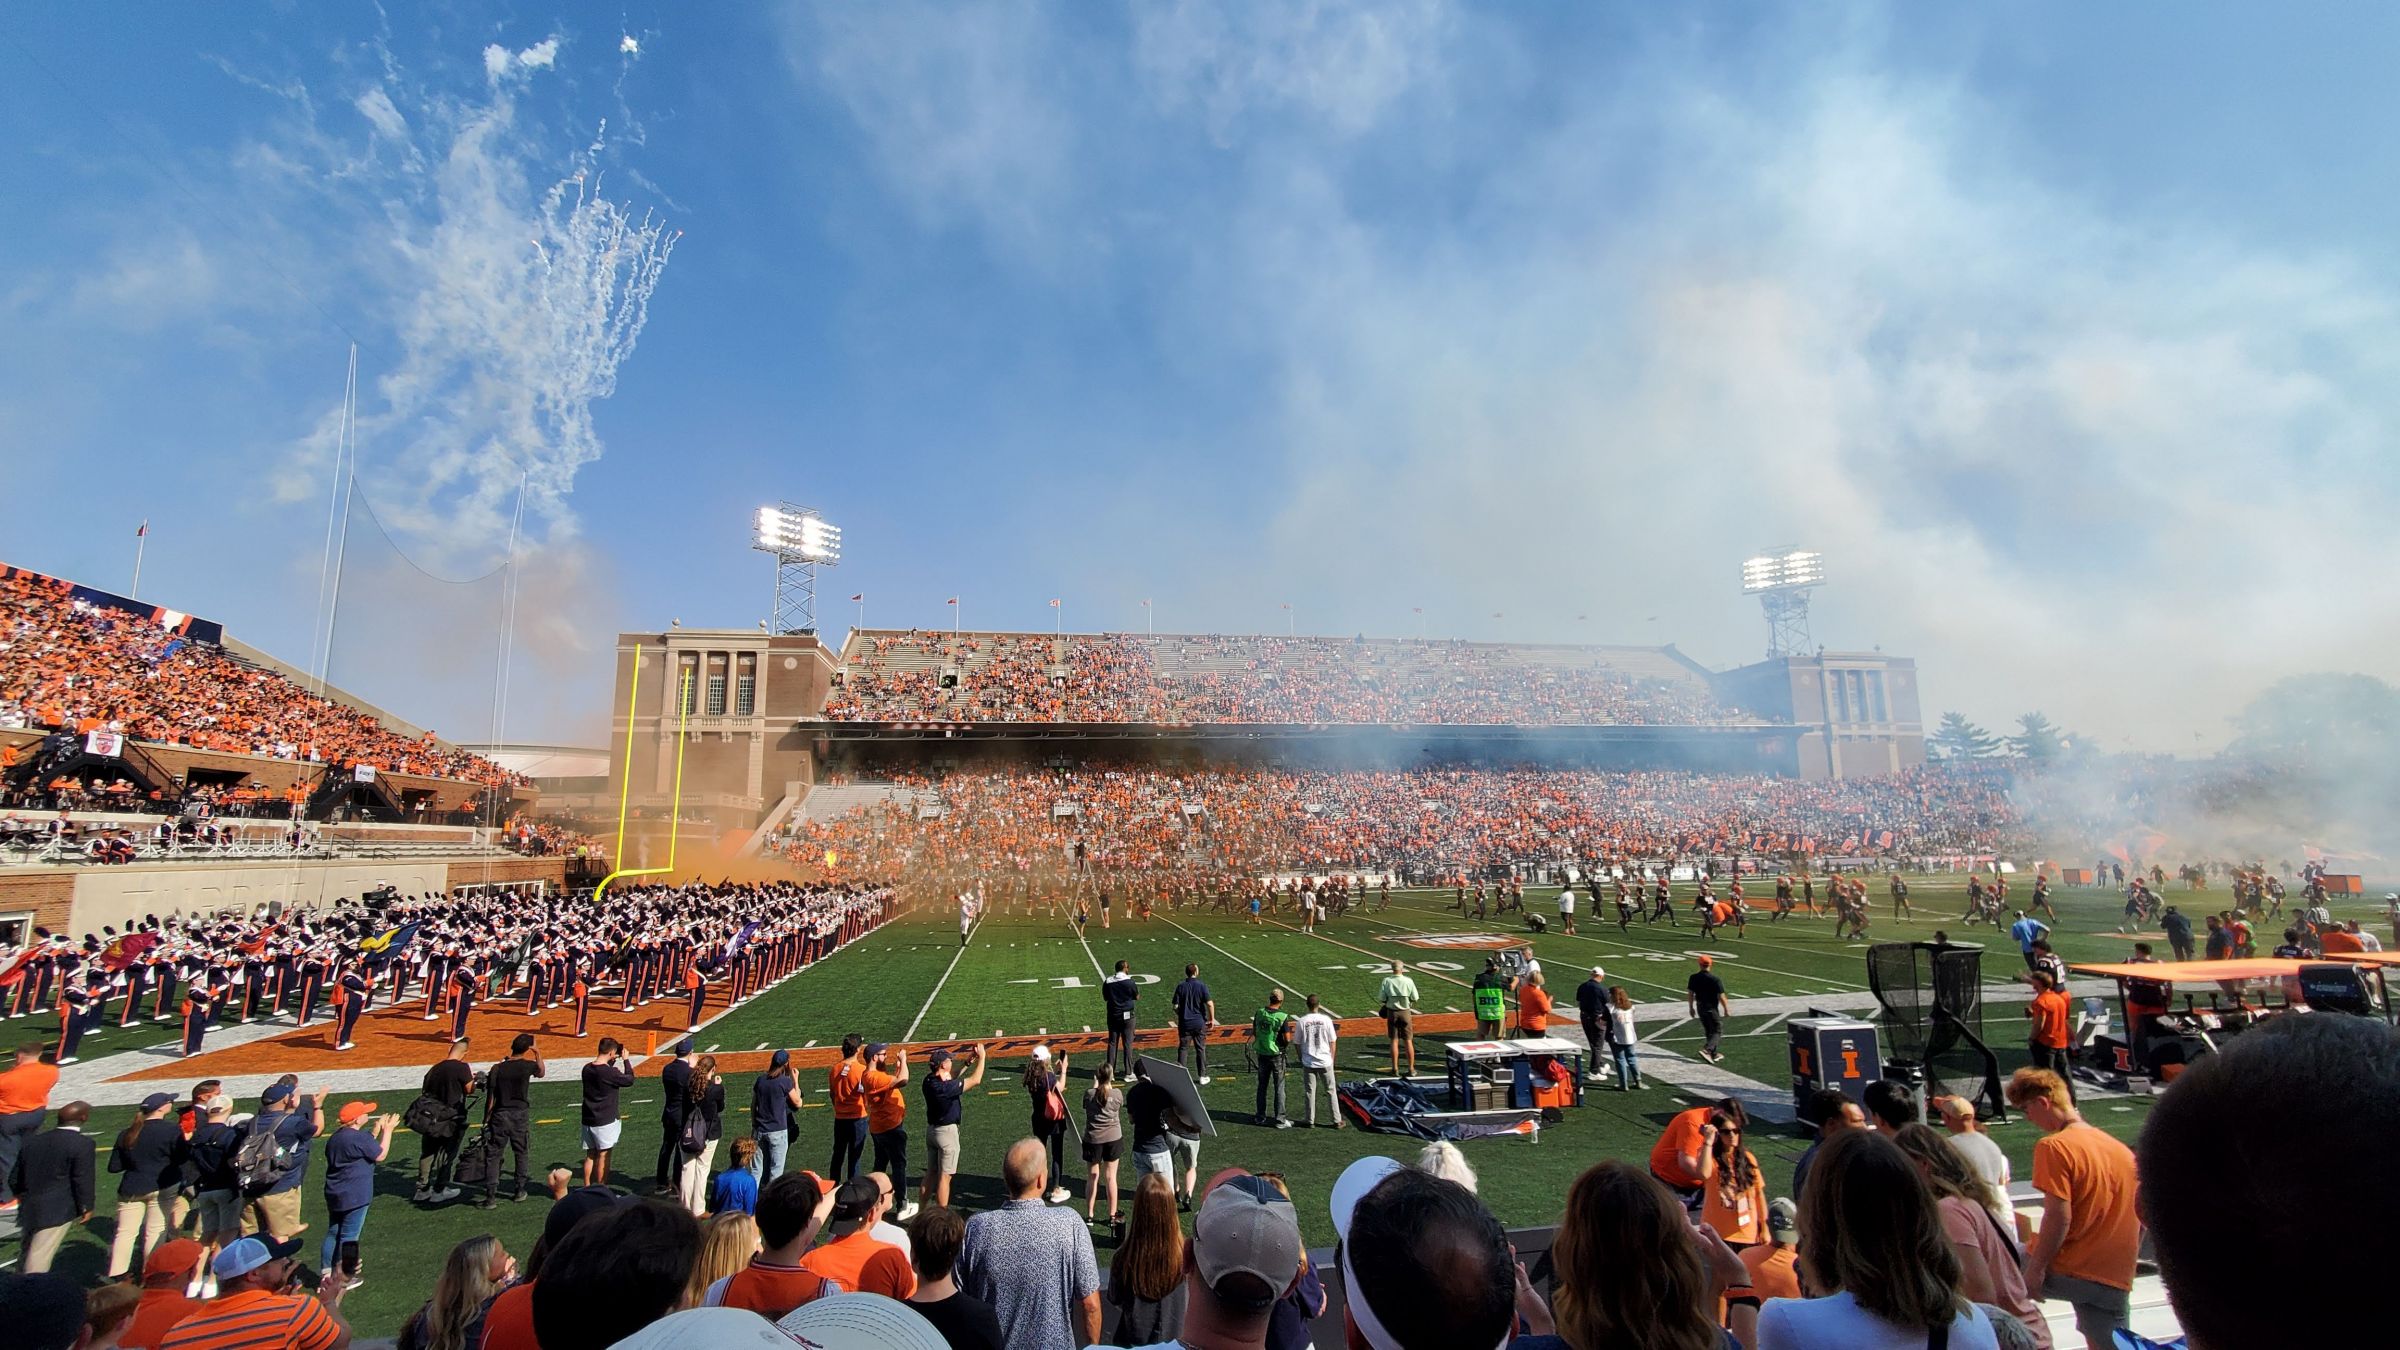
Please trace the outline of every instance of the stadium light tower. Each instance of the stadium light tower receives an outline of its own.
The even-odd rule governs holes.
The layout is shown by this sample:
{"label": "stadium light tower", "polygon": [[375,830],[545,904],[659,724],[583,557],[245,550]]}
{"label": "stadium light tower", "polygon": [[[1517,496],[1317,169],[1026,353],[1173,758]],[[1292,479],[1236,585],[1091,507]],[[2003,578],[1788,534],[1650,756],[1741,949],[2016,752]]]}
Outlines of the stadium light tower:
{"label": "stadium light tower", "polygon": [[823,519],[813,508],[804,508],[787,501],[775,506],[761,507],[756,514],[754,549],[773,555],[777,567],[771,631],[776,634],[815,633],[817,626],[815,611],[817,568],[839,565],[841,554],[841,530]]}
{"label": "stadium light tower", "polygon": [[1750,558],[1742,566],[1743,593],[1758,596],[1769,628],[1768,658],[1805,654],[1813,649],[1808,616],[1810,591],[1826,581],[1821,553],[1784,546]]}

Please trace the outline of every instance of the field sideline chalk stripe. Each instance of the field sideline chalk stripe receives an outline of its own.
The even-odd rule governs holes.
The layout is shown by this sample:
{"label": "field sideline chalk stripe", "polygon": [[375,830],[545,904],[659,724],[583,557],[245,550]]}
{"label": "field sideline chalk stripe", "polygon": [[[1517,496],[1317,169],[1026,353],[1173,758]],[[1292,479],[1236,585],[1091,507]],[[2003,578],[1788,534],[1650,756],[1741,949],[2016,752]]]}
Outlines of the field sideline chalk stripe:
{"label": "field sideline chalk stripe", "polygon": [[937,982],[924,1004],[902,1037],[903,1043],[912,1040],[941,990],[969,948],[974,930],[979,928],[982,920],[979,916],[970,928],[966,937],[944,973]]}

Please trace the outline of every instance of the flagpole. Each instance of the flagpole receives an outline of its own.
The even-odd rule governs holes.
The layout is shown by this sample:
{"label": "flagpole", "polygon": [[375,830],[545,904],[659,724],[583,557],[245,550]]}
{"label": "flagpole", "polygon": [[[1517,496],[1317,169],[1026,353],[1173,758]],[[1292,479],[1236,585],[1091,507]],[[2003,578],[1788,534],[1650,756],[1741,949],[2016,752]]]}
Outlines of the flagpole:
{"label": "flagpole", "polygon": [[147,521],[145,519],[137,531],[137,551],[128,598],[138,600],[139,583],[142,567],[144,550],[146,546]]}

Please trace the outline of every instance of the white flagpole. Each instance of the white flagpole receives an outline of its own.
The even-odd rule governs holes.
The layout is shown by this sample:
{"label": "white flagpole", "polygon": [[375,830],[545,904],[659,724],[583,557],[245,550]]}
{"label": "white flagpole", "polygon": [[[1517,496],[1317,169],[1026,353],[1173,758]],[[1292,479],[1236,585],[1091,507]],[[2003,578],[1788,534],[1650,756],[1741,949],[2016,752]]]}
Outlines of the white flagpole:
{"label": "white flagpole", "polygon": [[142,568],[143,555],[146,544],[147,522],[145,518],[137,532],[137,551],[128,598],[138,599],[139,582]]}

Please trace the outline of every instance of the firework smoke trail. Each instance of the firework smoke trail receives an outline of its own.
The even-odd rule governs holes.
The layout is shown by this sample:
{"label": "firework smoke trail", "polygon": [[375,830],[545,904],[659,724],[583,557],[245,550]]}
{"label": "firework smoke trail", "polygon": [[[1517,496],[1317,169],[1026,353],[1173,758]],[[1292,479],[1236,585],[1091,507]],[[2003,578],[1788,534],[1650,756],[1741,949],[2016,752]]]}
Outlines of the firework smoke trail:
{"label": "firework smoke trail", "polygon": [[541,340],[533,345],[534,369],[526,371],[538,416],[550,432],[540,441],[546,456],[528,466],[545,496],[565,493],[577,468],[597,458],[601,451],[591,418],[591,404],[613,395],[618,371],[633,350],[647,318],[649,302],[681,236],[645,212],[637,222],[624,208],[601,195],[585,173],[555,183],[544,196],[538,219],[543,231],[533,241],[535,264],[531,299]]}

